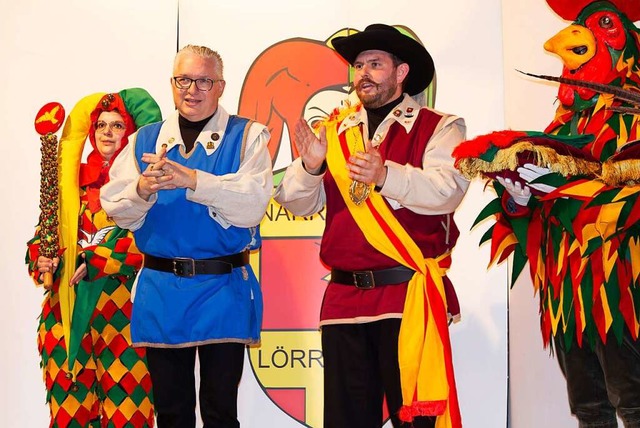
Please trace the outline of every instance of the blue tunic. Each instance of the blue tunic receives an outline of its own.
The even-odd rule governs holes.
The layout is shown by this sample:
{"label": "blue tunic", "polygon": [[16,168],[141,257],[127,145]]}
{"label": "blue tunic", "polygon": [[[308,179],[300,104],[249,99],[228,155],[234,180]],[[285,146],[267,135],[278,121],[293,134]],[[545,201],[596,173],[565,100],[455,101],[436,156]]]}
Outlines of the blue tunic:
{"label": "blue tunic", "polygon": [[[132,340],[135,345],[158,347],[181,347],[220,342],[258,343],[262,317],[262,293],[252,268],[248,266],[233,269],[231,274],[217,275],[196,275],[192,277],[179,277],[172,273],[143,268],[139,275],[131,323]],[[203,259],[234,254],[259,247],[261,242],[258,228],[223,227],[211,217],[207,206],[187,200],[186,189],[160,190],[157,200],[146,216],[144,224],[134,233],[137,246],[143,253],[166,258],[184,257]],[[201,144],[196,144],[188,157],[183,157],[177,144],[167,153],[167,158],[188,167],[219,175],[233,173],[239,170],[247,119],[231,115],[222,142],[209,157]],[[143,153],[154,153],[157,138],[163,123],[157,123],[140,129],[135,142],[135,155],[141,171],[147,166],[141,159]]]}

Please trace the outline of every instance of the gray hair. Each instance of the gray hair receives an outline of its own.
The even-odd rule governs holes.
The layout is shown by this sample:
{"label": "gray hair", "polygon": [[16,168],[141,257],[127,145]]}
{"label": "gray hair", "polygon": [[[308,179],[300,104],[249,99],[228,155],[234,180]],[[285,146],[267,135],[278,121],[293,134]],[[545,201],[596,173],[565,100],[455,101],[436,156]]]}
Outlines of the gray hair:
{"label": "gray hair", "polygon": [[174,62],[174,67],[177,60],[179,56],[185,53],[189,53],[208,59],[213,59],[215,64],[214,67],[215,72],[218,78],[224,79],[223,72],[223,62],[221,57],[219,53],[205,46],[191,45],[187,45],[180,49],[177,53]]}

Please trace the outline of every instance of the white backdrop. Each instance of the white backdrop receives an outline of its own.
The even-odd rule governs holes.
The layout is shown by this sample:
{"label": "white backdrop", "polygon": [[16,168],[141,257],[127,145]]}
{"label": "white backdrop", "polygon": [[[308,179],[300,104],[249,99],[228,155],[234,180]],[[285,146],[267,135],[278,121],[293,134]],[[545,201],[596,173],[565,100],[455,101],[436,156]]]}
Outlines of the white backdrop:
{"label": "white backdrop", "polygon": [[[466,118],[469,137],[504,128],[505,107],[515,109],[529,121],[528,104],[512,106],[515,90],[505,100],[504,85],[512,89],[513,72],[509,60],[520,68],[538,72],[546,71],[522,62],[544,57],[541,45],[553,32],[535,28],[537,40],[531,35],[522,35],[512,19],[524,14],[513,5],[494,0],[460,0],[448,2],[398,0],[393,2],[332,0],[321,3],[289,0],[240,2],[189,0],[162,2],[147,0],[128,1],[64,0],[49,3],[43,0],[0,1],[2,8],[0,53],[5,60],[0,75],[3,90],[0,105],[3,116],[0,125],[5,141],[0,158],[3,208],[0,217],[5,229],[0,267],[8,296],[0,306],[1,340],[4,346],[0,361],[5,373],[0,384],[0,427],[47,427],[47,408],[35,344],[37,320],[43,292],[31,284],[24,265],[25,242],[31,237],[38,213],[39,165],[39,139],[33,128],[34,115],[45,102],[60,101],[69,112],[77,100],[90,93],[142,86],[151,92],[167,115],[172,109],[169,82],[175,46],[190,43],[205,44],[219,51],[225,61],[226,92],[221,102],[230,113],[236,110],[242,82],[252,62],[265,48],[282,40],[296,37],[323,40],[342,27],[361,29],[372,22],[405,25],[416,32],[434,57],[438,74],[437,109]],[[489,428],[505,426],[507,395],[506,307],[507,283],[505,266],[487,270],[488,247],[478,248],[478,243],[487,225],[468,231],[478,212],[493,196],[478,183],[473,183],[456,217],[461,233],[451,272],[461,300],[464,320],[451,328],[454,358],[464,426]],[[240,410],[242,427],[302,427],[267,399],[247,364],[241,387]],[[532,316],[518,324],[511,318],[515,336],[526,334],[530,339],[523,342],[511,363],[514,368],[528,365],[527,354],[537,355],[541,352],[534,298],[529,284],[521,284],[512,297],[512,314],[516,304]],[[522,392],[513,385],[512,408],[528,417],[526,405],[539,414],[544,401],[536,405],[530,396],[520,396],[545,374],[558,383],[558,398],[548,404],[564,404],[562,381],[553,361],[534,379],[520,377]],[[538,83],[526,82],[549,113],[537,123],[515,123],[508,113],[509,126],[539,130],[552,116],[553,87],[544,99]],[[517,35],[528,47],[528,58],[512,59]],[[528,11],[547,7],[530,0],[518,0]],[[541,426],[513,418],[513,427]],[[540,12],[542,22],[554,17],[551,11]],[[547,388],[538,400],[553,396]],[[505,33],[505,59],[503,63],[503,22]],[[550,23],[560,29],[561,22]]]}

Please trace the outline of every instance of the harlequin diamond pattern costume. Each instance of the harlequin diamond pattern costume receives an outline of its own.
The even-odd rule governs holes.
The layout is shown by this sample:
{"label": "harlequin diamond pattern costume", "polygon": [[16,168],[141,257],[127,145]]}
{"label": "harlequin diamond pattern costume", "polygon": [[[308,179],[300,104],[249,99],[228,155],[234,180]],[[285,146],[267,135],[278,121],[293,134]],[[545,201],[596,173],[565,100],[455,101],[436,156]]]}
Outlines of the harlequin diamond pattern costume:
{"label": "harlequin diamond pattern costume", "polygon": [[[62,134],[59,158],[61,259],[51,288],[46,291],[38,332],[38,343],[51,418],[50,427],[154,427],[154,419],[150,377],[148,372],[144,349],[132,347],[130,338],[131,290],[135,276],[142,263],[142,257],[134,243],[131,233],[118,227],[105,213],[99,202],[99,189],[108,179],[108,171],[117,152],[106,162],[96,149],[94,126],[102,111],[118,111],[127,127],[121,144],[124,148],[128,136],[138,127],[161,119],[159,107],[146,91],[137,88],[124,90],[117,94],[93,94],[81,100],[72,111]],[[37,266],[39,237],[28,243],[27,261],[31,275],[36,283],[41,282]],[[67,285],[80,260],[79,252],[84,253],[88,274],[76,287]],[[89,155],[85,164],[79,164],[87,134],[94,149]]]}

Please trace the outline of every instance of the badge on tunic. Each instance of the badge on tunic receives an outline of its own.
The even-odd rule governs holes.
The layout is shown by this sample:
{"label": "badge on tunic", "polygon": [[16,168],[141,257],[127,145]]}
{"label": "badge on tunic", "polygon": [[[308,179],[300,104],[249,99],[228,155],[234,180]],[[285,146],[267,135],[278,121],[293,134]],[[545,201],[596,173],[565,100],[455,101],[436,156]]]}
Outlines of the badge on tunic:
{"label": "badge on tunic", "polygon": [[398,109],[394,111],[393,114],[395,117],[399,117],[401,115],[401,111]]}
{"label": "badge on tunic", "polygon": [[212,132],[211,138],[213,142],[214,140],[214,142],[218,140],[219,140],[220,137],[219,134],[214,132],[213,134]]}
{"label": "badge on tunic", "polygon": [[213,141],[209,141],[206,146],[208,150],[214,149],[214,143]]}

